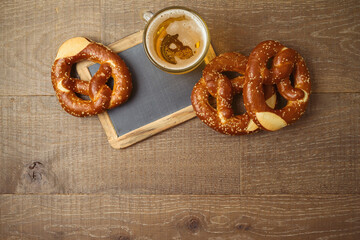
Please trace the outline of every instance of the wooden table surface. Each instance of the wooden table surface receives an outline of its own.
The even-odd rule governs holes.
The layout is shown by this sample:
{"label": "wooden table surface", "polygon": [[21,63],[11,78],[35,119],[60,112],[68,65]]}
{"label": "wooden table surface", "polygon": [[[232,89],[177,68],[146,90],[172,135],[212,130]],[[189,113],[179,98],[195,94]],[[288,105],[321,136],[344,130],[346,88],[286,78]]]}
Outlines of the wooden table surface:
{"label": "wooden table surface", "polygon": [[[118,1],[10,1],[2,1],[0,12],[0,239],[249,239],[360,239],[360,57],[360,5],[358,1],[266,1],[262,0],[248,1]],[[215,133],[196,118],[123,150],[111,149],[97,117],[77,118],[69,115],[61,109],[51,84],[50,69],[60,44],[71,37],[84,36],[107,45],[144,28],[139,16],[141,9],[157,10],[172,5],[182,5],[196,10],[204,17],[210,29],[213,47],[217,53],[236,51],[248,55],[260,41],[274,39],[299,51],[305,59],[311,74],[313,92],[306,114],[296,123],[277,132],[261,132],[250,136],[231,137]]]}

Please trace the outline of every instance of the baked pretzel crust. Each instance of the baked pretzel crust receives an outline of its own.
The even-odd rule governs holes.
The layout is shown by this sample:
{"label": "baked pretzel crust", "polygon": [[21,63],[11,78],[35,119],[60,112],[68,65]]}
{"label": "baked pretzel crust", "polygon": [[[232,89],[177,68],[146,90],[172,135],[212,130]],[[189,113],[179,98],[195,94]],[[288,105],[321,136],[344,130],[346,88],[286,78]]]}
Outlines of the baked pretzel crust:
{"label": "baked pretzel crust", "polygon": [[[71,115],[79,117],[89,116],[98,114],[108,109],[114,108],[127,101],[130,95],[132,87],[131,75],[124,61],[115,53],[108,48],[98,43],[93,42],[83,37],[79,37],[70,39],[63,43],[59,49],[51,71],[52,84],[62,108]],[[71,68],[74,64],[86,59],[101,64],[99,69],[89,82],[79,79],[70,77]],[[113,90],[106,83],[111,76],[114,81]],[[76,93],[89,96],[90,100],[85,100],[77,96]]]}
{"label": "baked pretzel crust", "polygon": [[[253,122],[247,113],[239,115],[235,115],[232,105],[234,95],[242,93],[242,89],[245,79],[245,73],[247,61],[247,57],[235,52],[228,52],[220,55],[213,59],[205,68],[203,72],[203,76],[198,83],[194,86],[191,97],[193,108],[200,120],[213,129],[221,133],[229,135],[241,135],[253,133],[258,130],[258,126]],[[273,86],[265,86],[264,89],[266,93],[267,104],[271,107],[275,107],[276,99],[276,95]],[[226,71],[232,71],[237,72],[241,75],[231,80],[222,73]],[[216,108],[209,103],[209,96],[216,98]]]}
{"label": "baked pretzel crust", "polygon": [[[308,103],[311,91],[310,76],[304,60],[295,50],[288,48],[277,42],[272,40],[268,40],[258,44],[250,54],[246,70],[245,78],[245,82],[243,94],[245,107],[249,115],[260,128],[271,131],[278,130],[292,123],[300,118],[304,113]],[[284,108],[280,109],[271,109],[265,103],[264,93],[262,87],[270,84],[276,84],[279,92],[288,102]],[[274,57],[272,65],[270,69],[267,68],[267,63],[271,57]],[[292,73],[294,80],[294,88],[291,84],[290,77]]]}

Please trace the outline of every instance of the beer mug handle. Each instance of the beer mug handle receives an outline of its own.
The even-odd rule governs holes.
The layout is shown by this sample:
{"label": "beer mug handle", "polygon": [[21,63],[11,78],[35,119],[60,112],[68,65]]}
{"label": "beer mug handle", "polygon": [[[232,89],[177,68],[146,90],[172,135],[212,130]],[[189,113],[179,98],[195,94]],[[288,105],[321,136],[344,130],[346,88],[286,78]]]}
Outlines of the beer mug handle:
{"label": "beer mug handle", "polygon": [[143,9],[140,13],[140,16],[145,23],[146,23],[152,18],[154,14],[150,11],[144,10]]}

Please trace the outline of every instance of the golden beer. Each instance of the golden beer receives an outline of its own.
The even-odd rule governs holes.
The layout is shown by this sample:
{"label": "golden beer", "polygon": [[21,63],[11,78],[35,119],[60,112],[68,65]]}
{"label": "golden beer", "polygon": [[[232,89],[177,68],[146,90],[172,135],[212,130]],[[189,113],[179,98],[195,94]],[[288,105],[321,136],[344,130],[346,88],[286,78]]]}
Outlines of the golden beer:
{"label": "golden beer", "polygon": [[172,73],[184,73],[195,69],[203,60],[208,50],[210,41],[208,30],[205,23],[200,16],[191,10],[179,7],[165,9],[155,14],[149,21],[145,29],[144,36],[144,44],[145,50],[149,58],[156,66],[165,71]]}

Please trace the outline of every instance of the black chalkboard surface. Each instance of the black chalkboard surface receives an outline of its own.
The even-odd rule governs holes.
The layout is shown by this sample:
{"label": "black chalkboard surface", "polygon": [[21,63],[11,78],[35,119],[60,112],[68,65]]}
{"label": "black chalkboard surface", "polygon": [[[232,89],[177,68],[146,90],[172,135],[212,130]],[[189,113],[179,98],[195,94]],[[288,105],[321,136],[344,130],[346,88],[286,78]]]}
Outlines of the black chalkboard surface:
{"label": "black chalkboard surface", "polygon": [[[98,116],[104,128],[110,143],[114,148],[124,148],[164,130],[181,123],[196,116],[192,109],[190,97],[194,85],[201,77],[205,63],[210,61],[215,55],[211,46],[204,63],[190,73],[177,75],[167,73],[155,67],[148,59],[143,48],[141,31],[116,42],[108,46],[119,55],[126,63],[132,75],[133,89],[131,96],[127,102]],[[89,62],[84,62],[77,65],[77,70],[82,80],[89,80],[95,74],[100,65]]]}

